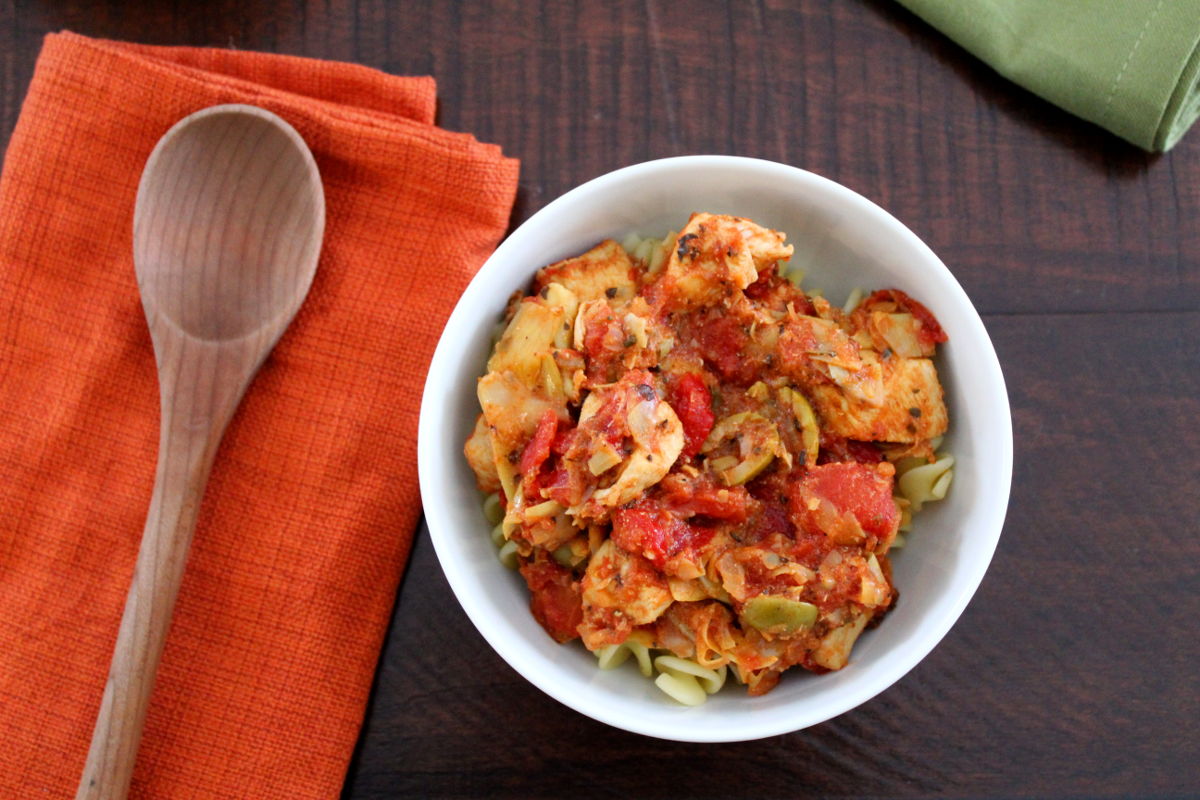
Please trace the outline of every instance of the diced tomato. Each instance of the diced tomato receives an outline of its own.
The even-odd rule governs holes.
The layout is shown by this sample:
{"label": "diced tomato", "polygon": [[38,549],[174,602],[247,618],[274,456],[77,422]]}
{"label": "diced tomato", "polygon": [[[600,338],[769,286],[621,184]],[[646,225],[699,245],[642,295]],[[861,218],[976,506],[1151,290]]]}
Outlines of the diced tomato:
{"label": "diced tomato", "polygon": [[526,446],[520,459],[519,468],[522,474],[528,476],[537,472],[550,453],[551,445],[555,438],[558,422],[557,416],[552,409],[546,409],[539,421],[533,437]]}
{"label": "diced tomato", "polygon": [[932,312],[924,305],[902,291],[893,289],[892,293],[900,305],[906,307],[911,314],[922,323],[922,330],[920,336],[930,343],[940,343],[948,341],[948,336]]}
{"label": "diced tomato", "polygon": [[703,526],[692,525],[655,503],[644,503],[638,506],[616,510],[612,517],[613,525],[611,537],[614,543],[628,552],[642,556],[661,569],[667,560],[687,549],[700,547],[714,535],[713,529]]}
{"label": "diced tomato", "polygon": [[874,443],[848,439],[822,431],[821,436],[818,464],[823,464],[835,462],[855,462],[869,464],[876,464],[883,460],[883,454]]}
{"label": "diced tomato", "polygon": [[786,278],[779,273],[778,264],[773,264],[759,271],[757,280],[745,289],[745,294],[763,307],[784,310],[789,303],[795,313],[803,315],[814,315],[815,311],[808,298]]}
{"label": "diced tomato", "polygon": [[866,303],[884,300],[892,300],[900,309],[909,313],[921,323],[918,338],[925,344],[930,346],[948,341],[947,335],[931,311],[925,306],[902,291],[897,289],[875,291],[868,297]]}
{"label": "diced tomato", "polygon": [[748,363],[745,353],[750,341],[749,334],[740,322],[724,314],[710,314],[696,322],[695,339],[701,354],[707,362],[711,364],[723,378],[743,382],[753,378],[754,372],[752,365]]}
{"label": "diced tomato", "polygon": [[707,473],[694,478],[682,473],[673,473],[662,480],[658,487],[658,496],[664,507],[679,517],[685,518],[697,515],[735,522],[744,522],[756,503],[744,486],[727,487],[715,484]]}
{"label": "diced tomato", "polygon": [[794,535],[794,542],[791,549],[791,556],[799,562],[813,568],[817,568],[827,554],[831,550],[833,545],[828,536],[823,533],[809,533],[805,531],[796,531]]}
{"label": "diced tomato", "polygon": [[551,452],[560,455],[567,453],[574,443],[577,433],[577,429],[569,426],[564,427],[560,425],[558,428],[551,445]]}
{"label": "diced tomato", "polygon": [[630,508],[617,510],[612,516],[613,526],[611,537],[614,543],[625,551],[642,555],[660,566],[670,554],[671,542],[677,530],[681,532],[686,523],[664,512],[645,509]]}
{"label": "diced tomato", "polygon": [[581,499],[583,487],[578,479],[578,475],[564,468],[560,467],[540,476],[535,484],[536,496],[543,496],[553,500],[565,507],[573,506]]}
{"label": "diced tomato", "polygon": [[696,454],[711,431],[715,422],[711,395],[702,378],[693,372],[683,375],[675,384],[669,396],[670,404],[682,423],[685,436],[685,442],[682,454],[686,458]]}
{"label": "diced tomato", "polygon": [[680,551],[687,550],[695,551],[709,543],[716,534],[717,530],[714,526],[704,524],[700,524],[693,521],[689,525],[689,538],[684,547],[680,547]]}
{"label": "diced tomato", "polygon": [[802,479],[792,487],[790,508],[793,518],[801,529],[810,533],[821,531],[820,516],[800,498],[814,496],[828,500],[838,512],[851,514],[864,532],[884,540],[893,536],[900,522],[900,515],[892,494],[893,480],[882,475],[873,467],[853,462],[841,462],[815,466],[808,469]]}
{"label": "diced tomato", "polygon": [[756,280],[744,290],[746,295],[751,298],[760,301],[766,298],[776,289],[779,279],[777,265],[773,264],[759,271]]}
{"label": "diced tomato", "polygon": [[690,500],[680,505],[678,510],[694,515],[735,522],[742,522],[746,520],[752,500],[748,492],[742,487],[718,487],[709,485],[697,489]]}
{"label": "diced tomato", "polygon": [[598,303],[588,308],[584,319],[584,331],[583,344],[587,362],[586,373],[593,381],[604,383],[617,379],[620,375],[620,361],[628,346],[628,341],[620,321],[606,303]]}
{"label": "diced tomato", "polygon": [[791,535],[793,531],[793,526],[786,511],[785,507],[777,503],[763,504],[761,511],[753,518],[743,539],[744,544],[756,542],[776,533]]}
{"label": "diced tomato", "polygon": [[606,349],[615,349],[611,347],[614,338],[619,331],[619,327],[614,317],[608,316],[588,320],[591,324],[586,326],[584,336],[584,349],[588,356],[593,359],[602,355]]}
{"label": "diced tomato", "polygon": [[568,458],[588,457],[594,451],[595,441],[598,437],[618,449],[625,438],[629,436],[628,419],[629,402],[637,402],[652,396],[658,398],[653,388],[655,380],[649,371],[643,369],[627,370],[620,378],[618,387],[591,395],[601,401],[595,411],[578,430],[580,435],[572,442],[572,448],[568,453]]}
{"label": "diced tomato", "polygon": [[520,572],[531,592],[531,610],[533,615],[551,637],[561,644],[578,636],[578,627],[583,621],[582,602],[580,588],[571,571],[546,558],[543,552],[539,558],[520,567]]}

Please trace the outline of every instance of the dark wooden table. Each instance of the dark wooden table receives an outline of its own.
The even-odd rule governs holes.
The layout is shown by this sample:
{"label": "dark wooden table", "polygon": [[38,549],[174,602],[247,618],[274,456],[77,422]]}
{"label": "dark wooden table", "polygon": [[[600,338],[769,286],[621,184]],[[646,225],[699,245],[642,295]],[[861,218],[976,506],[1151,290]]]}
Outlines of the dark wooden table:
{"label": "dark wooden table", "polygon": [[561,706],[525,682],[491,651],[454,601],[424,531],[417,537],[344,797],[451,796],[797,797],[801,796],[1012,797],[1200,795],[1200,623],[1200,129],[1165,156],[1150,156],[1010,85],[896,5],[859,0],[571,3],[215,0],[207,3],[103,0],[8,0],[0,4],[0,145],[11,134],[43,34],[57,29],[150,43],[231,46],[353,61],[401,74],[433,74],[440,84],[440,125],[498,143],[523,162],[515,225],[562,192],[597,174],[645,159],[691,153],[733,153],[793,163],[839,181],[888,208],[941,254],[982,313],[1005,370],[1014,414],[1016,462],[1009,518],[991,569],[961,620],[935,651],[899,683],[860,708],[809,730],[756,742],[705,747],[659,741],[608,728]]}

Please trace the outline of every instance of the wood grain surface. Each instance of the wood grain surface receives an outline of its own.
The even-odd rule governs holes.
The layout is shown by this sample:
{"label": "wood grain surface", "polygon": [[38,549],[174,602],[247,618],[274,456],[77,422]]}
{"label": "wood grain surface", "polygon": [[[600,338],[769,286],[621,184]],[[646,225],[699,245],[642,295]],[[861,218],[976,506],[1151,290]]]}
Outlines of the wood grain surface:
{"label": "wood grain surface", "polygon": [[494,654],[455,603],[424,532],[412,553],[344,797],[915,797],[1170,797],[1199,795],[1200,591],[1200,130],[1194,130],[1168,155],[1150,156],[1009,84],[905,11],[885,0],[559,3],[216,0],[202,4],[107,0],[8,0],[0,4],[0,142],[11,134],[44,32],[60,29],[151,43],[229,46],[352,61],[402,74],[431,74],[439,80],[439,125],[498,143],[523,162],[515,225],[559,194],[599,173],[653,157],[710,152],[763,157],[801,166],[843,183],[887,208],[936,250],[972,297],[993,337],[1009,385],[1017,443],[1009,517],[993,565],[967,611],[938,648],[904,679],[855,711],[808,730],[757,742],[712,746],[662,742],[608,728],[566,709],[525,682]]}

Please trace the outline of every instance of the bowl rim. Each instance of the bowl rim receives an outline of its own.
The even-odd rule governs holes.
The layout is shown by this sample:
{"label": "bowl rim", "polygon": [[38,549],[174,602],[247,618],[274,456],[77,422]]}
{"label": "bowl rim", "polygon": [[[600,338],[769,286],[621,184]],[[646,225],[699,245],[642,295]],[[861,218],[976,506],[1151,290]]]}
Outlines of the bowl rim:
{"label": "bowl rim", "polygon": [[[746,741],[797,731],[825,721],[861,705],[893,685],[925,658],[953,627],[976,592],[992,560],[1003,528],[1010,497],[1013,460],[1012,418],[1007,389],[997,355],[977,310],[952,273],[925,242],[884,208],[846,186],[802,168],[763,159],[724,155],[685,155],[640,162],[599,175],[558,196],[519,225],[484,262],[458,300],[441,333],[429,366],[422,396],[418,427],[418,476],[425,519],[441,567],[460,606],[489,645],[515,671],[546,694],[571,709],[616,728],[668,740],[703,743]],[[541,657],[523,652],[485,625],[482,597],[468,585],[470,572],[449,552],[453,525],[446,519],[433,485],[432,464],[441,454],[436,440],[446,393],[441,376],[455,368],[448,360],[449,333],[460,328],[492,271],[539,229],[541,220],[587,195],[632,178],[644,179],[668,171],[714,167],[783,174],[838,197],[855,213],[891,229],[891,233],[907,240],[925,258],[923,268],[941,273],[942,287],[954,294],[953,302],[964,309],[964,320],[986,352],[978,352],[989,381],[988,397],[1002,412],[992,421],[1001,451],[988,453],[992,491],[985,495],[992,510],[973,539],[975,554],[943,612],[918,646],[903,648],[891,657],[882,676],[840,696],[838,702],[824,702],[818,712],[769,722],[748,720],[716,730],[703,726],[689,726],[686,715],[665,723],[649,718],[633,717],[612,711],[605,703],[561,689],[536,662]]]}

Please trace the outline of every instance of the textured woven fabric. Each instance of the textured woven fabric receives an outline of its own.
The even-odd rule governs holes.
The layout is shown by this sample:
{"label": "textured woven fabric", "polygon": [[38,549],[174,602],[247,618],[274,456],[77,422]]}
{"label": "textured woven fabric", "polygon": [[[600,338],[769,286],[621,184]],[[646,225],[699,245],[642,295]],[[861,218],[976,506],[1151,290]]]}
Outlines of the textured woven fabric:
{"label": "textured woven fabric", "polygon": [[1008,78],[1067,110],[1103,127],[1146,150],[1159,151],[1170,149],[1200,116],[1200,0],[898,0]]}
{"label": "textured woven fabric", "polygon": [[328,798],[337,796],[352,751],[419,509],[416,463],[417,418],[424,373],[443,324],[466,282],[504,234],[515,193],[518,166],[492,146],[432,127],[435,99],[432,79],[394,77],[361,67],[256,53],[142,47],[63,34],[48,36],[5,159],[0,200],[0,798],[70,796],[82,770],[151,494],[158,437],[158,396],[153,354],[136,287],[131,254],[132,209],[142,166],[158,138],[182,116],[227,101],[257,104],[289,120],[312,148],[324,181],[328,212],[325,244],[311,294],[256,379],[228,430],[213,469],[146,725],[131,796],[139,798]]}

